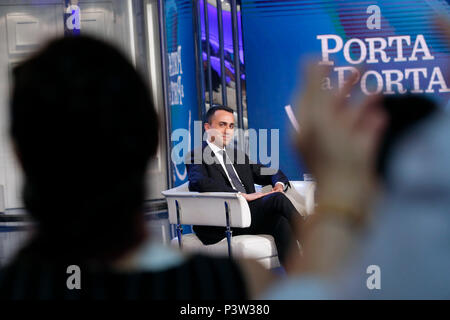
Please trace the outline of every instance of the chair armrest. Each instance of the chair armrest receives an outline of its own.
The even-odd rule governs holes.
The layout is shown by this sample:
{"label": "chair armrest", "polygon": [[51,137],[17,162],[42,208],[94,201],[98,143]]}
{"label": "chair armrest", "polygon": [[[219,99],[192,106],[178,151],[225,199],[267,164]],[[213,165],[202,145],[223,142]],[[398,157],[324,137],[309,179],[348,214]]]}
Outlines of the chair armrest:
{"label": "chair armrest", "polygon": [[[296,207],[298,206],[303,208],[305,215],[310,215],[314,212],[315,204],[315,196],[316,182],[312,181],[290,181],[291,187],[287,190],[287,195]],[[300,210],[299,212],[304,215]]]}
{"label": "chair armrest", "polygon": [[[197,192],[172,192],[169,190],[165,191],[161,193],[167,198],[171,197],[182,198],[208,198],[229,199],[236,199],[238,195],[238,194],[237,193],[225,192],[201,192],[203,193]],[[239,195],[241,198],[242,196]]]}
{"label": "chair armrest", "polygon": [[227,202],[229,207],[230,225],[232,227],[244,228],[250,226],[251,220],[250,210],[247,202],[243,196],[237,193],[217,192],[207,192],[203,193],[195,192],[175,192],[171,189],[161,193],[166,197],[168,205],[169,221],[173,224],[178,224],[177,220],[176,201],[178,201],[180,212],[180,219],[182,224],[188,224],[208,226],[226,226],[225,202]]}

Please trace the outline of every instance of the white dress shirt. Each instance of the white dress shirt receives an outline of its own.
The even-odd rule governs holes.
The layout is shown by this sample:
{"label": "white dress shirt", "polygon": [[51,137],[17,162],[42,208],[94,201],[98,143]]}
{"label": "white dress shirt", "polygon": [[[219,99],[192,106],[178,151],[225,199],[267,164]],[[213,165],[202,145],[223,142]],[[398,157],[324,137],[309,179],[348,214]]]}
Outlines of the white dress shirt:
{"label": "white dress shirt", "polygon": [[[229,181],[233,188],[236,189],[229,176],[224,163],[223,160],[223,156],[222,152],[224,152],[226,148],[221,148],[217,146],[217,145],[208,141],[207,142],[208,144],[211,149],[214,153],[215,155],[218,159],[223,169],[226,174]],[[239,176],[234,167],[234,165],[232,165],[234,171],[236,175],[241,183],[242,185],[242,181]],[[283,191],[285,188],[285,184],[282,182],[278,182],[275,184],[281,184],[283,187]],[[228,154],[227,157],[229,159]],[[232,163],[231,160],[230,163]]]}
{"label": "white dress shirt", "polygon": [[[215,144],[208,141],[207,142],[208,144],[211,149],[212,150],[219,161],[223,169],[226,174],[229,181],[233,188],[236,189],[229,176],[224,163],[223,160],[223,156],[222,152],[226,151],[224,150],[226,149],[222,148],[219,147]],[[234,165],[232,165],[234,171],[236,175],[241,183],[242,185],[242,182],[239,176],[234,167]],[[227,158],[229,159],[228,156],[227,154]],[[232,163],[231,160],[230,163]]]}

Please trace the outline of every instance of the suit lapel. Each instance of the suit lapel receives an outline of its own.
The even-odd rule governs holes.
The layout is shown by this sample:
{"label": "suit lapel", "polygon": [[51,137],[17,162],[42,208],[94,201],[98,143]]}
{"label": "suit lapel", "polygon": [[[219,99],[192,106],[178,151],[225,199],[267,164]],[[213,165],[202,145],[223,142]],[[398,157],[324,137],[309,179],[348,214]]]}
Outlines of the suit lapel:
{"label": "suit lapel", "polygon": [[213,167],[220,172],[227,183],[228,184],[231,186],[229,179],[222,166],[220,163],[218,164],[215,163],[213,166]]}

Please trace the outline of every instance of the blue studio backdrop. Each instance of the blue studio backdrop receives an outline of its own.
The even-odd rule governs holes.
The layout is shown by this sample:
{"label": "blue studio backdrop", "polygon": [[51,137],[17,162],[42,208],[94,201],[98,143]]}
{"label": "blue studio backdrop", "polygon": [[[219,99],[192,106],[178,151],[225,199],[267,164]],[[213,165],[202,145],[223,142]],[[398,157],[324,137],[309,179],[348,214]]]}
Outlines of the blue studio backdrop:
{"label": "blue studio backdrop", "polygon": [[301,89],[303,80],[297,76],[304,74],[305,61],[314,56],[323,64],[332,65],[331,77],[323,84],[330,88],[340,87],[354,68],[363,68],[356,87],[361,96],[380,92],[384,94],[415,92],[426,93],[439,102],[444,108],[448,108],[449,86],[448,80],[449,52],[442,35],[438,33],[434,23],[435,14],[450,15],[449,0],[350,1],[260,0],[242,0],[242,16],[246,69],[249,128],[260,129],[280,129],[280,168],[293,180],[302,180],[305,169],[294,150],[291,139],[295,124],[289,116],[289,104],[295,114],[294,95],[296,89]]}
{"label": "blue studio backdrop", "polygon": [[[184,162],[182,160],[185,156],[185,151],[191,149],[194,145],[194,121],[198,120],[198,107],[199,105],[197,93],[196,70],[196,63],[193,19],[193,1],[189,0],[163,0],[165,7],[166,40],[167,50],[166,55],[168,63],[168,77],[169,81],[168,86],[169,95],[168,100],[168,108],[170,108],[171,160],[172,172],[173,174],[171,178],[174,186],[178,186],[188,181],[187,172]],[[192,232],[191,226],[186,225],[182,227],[184,233],[188,233]],[[182,132],[189,132],[188,139],[182,134],[178,135],[173,133]]]}
{"label": "blue studio backdrop", "polygon": [[[198,102],[196,78],[196,64],[194,34],[193,23],[193,3],[189,0],[166,0],[165,5],[166,37],[167,43],[167,53],[169,84],[168,83],[169,97],[168,105],[170,109],[171,119],[171,133],[176,132],[177,129],[186,129],[190,134],[189,139],[172,134],[171,157],[171,162],[173,169],[172,183],[176,186],[181,185],[187,181],[187,172],[184,164],[181,160],[186,156],[181,152],[193,148],[194,128],[194,121],[198,120]],[[174,148],[174,146],[182,147],[186,145],[186,148]]]}

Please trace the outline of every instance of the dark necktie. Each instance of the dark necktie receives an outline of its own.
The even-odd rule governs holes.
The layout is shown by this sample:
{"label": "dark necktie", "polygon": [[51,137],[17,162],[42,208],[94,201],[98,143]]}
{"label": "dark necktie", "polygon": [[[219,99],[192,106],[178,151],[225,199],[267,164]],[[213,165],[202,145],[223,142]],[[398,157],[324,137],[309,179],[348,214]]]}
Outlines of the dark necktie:
{"label": "dark necktie", "polygon": [[232,164],[230,164],[227,160],[227,155],[225,150],[222,150],[223,160],[225,167],[229,176],[231,180],[233,185],[237,191],[244,193],[246,193],[245,187],[243,186],[235,172],[235,171]]}

